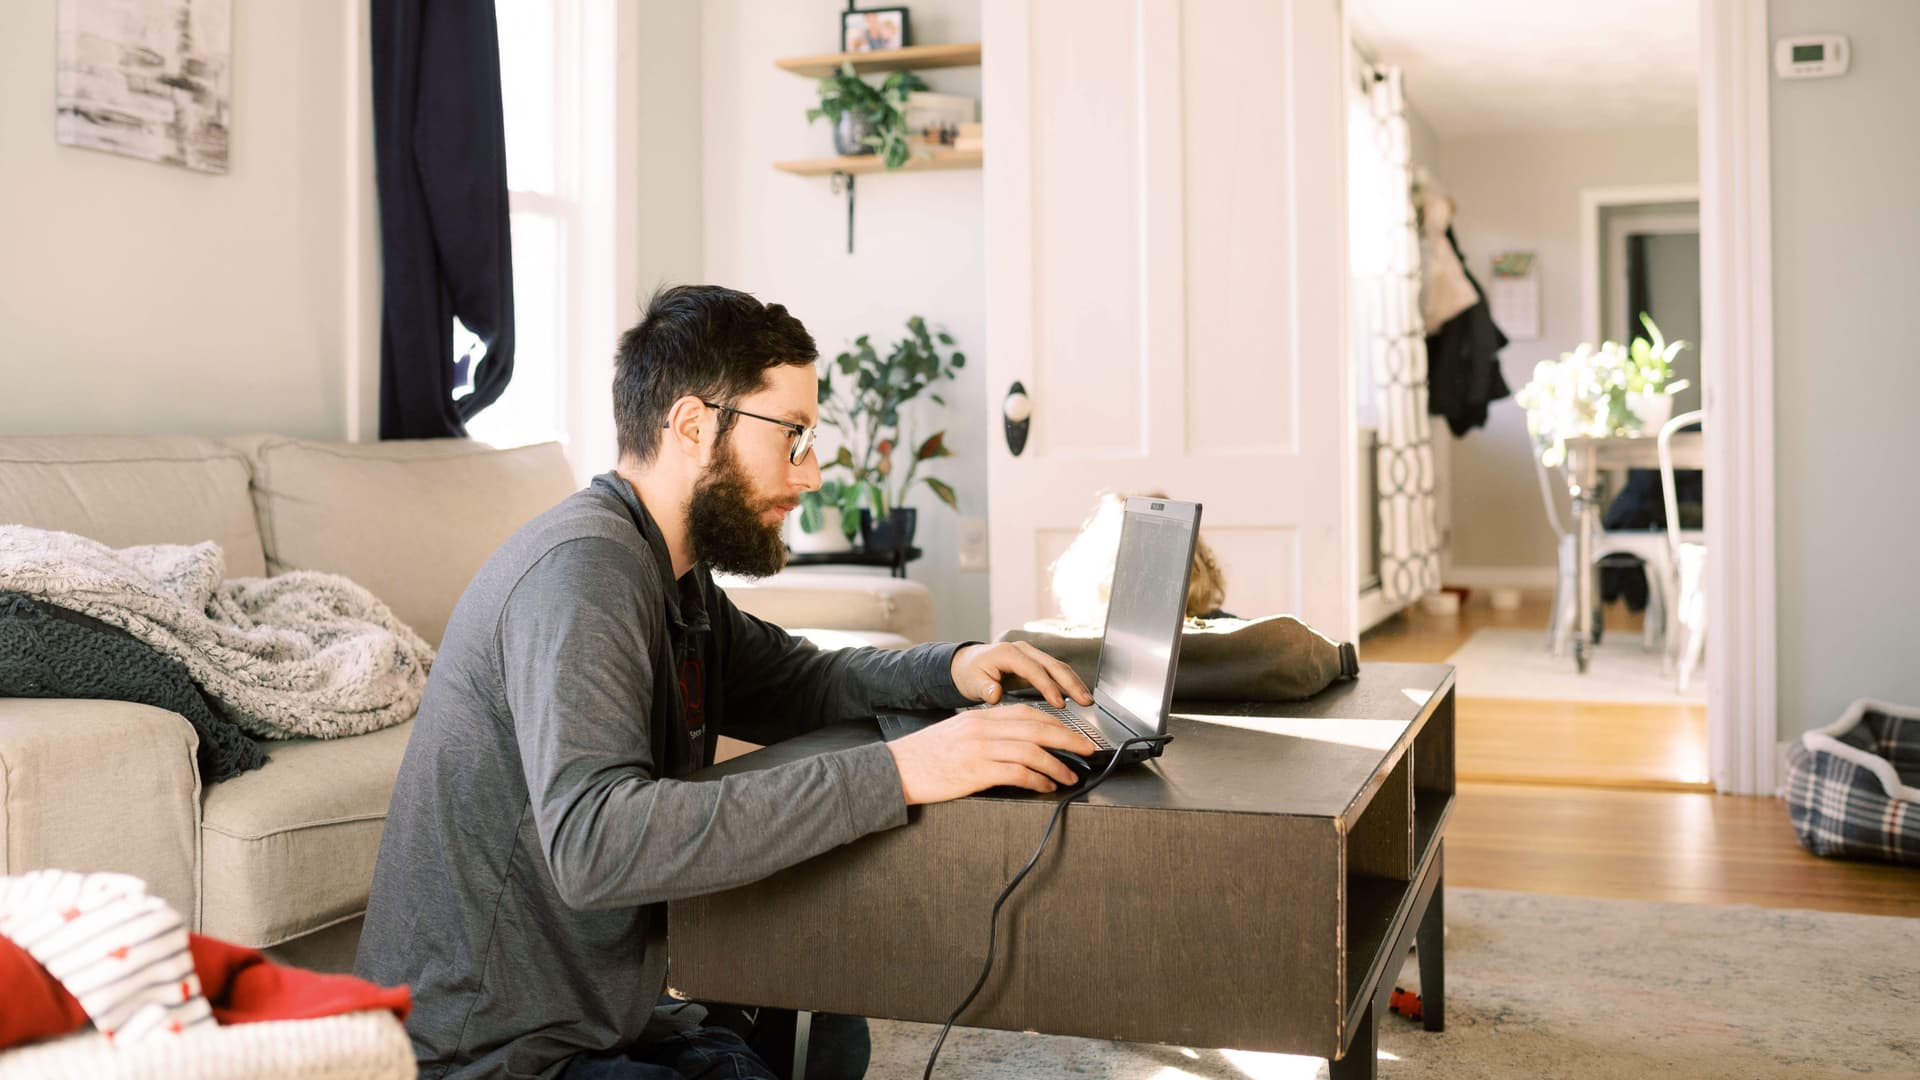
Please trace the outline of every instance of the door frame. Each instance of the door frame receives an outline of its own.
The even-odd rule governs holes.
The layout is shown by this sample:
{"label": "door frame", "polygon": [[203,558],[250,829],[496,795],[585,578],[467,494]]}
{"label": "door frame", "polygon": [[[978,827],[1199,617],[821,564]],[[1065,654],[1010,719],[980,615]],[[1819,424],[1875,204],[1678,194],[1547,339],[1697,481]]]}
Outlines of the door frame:
{"label": "door frame", "polygon": [[1774,396],[1769,105],[1771,51],[1766,6],[1743,0],[1700,0],[1699,151],[1703,339],[1713,344],[1702,356],[1706,502],[1714,509],[1713,547],[1707,570],[1708,623],[1714,657],[1707,674],[1711,777],[1718,792],[1774,795],[1781,772],[1778,718]]}
{"label": "door frame", "polygon": [[[1602,222],[1608,211],[1636,207],[1688,203],[1694,206],[1693,212],[1647,216],[1642,232],[1697,232],[1699,228],[1699,187],[1694,184],[1581,189],[1580,196],[1582,268],[1582,320],[1583,340],[1596,343],[1620,334],[1619,324],[1610,321],[1612,312],[1605,310],[1608,285],[1618,286],[1625,278],[1623,242],[1608,226],[1625,223],[1619,218]],[[1611,264],[1603,276],[1603,264]]]}

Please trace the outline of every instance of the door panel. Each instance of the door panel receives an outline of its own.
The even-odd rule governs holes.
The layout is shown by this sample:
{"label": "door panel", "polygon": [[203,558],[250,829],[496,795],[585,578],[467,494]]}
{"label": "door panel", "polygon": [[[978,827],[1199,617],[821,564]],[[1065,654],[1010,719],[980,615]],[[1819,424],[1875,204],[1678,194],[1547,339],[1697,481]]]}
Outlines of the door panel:
{"label": "door panel", "polygon": [[1345,48],[1336,0],[1131,0],[988,0],[984,14],[988,308],[987,398],[998,402],[1016,379],[1031,393],[1032,429],[1024,454],[1013,457],[993,415],[989,470],[991,605],[995,633],[1052,612],[1046,570],[1092,510],[1099,491],[1158,491],[1205,504],[1201,530],[1228,576],[1227,609],[1243,616],[1293,612],[1335,636],[1351,636],[1357,592],[1348,361],[1345,340],[1344,98],[1339,81]]}

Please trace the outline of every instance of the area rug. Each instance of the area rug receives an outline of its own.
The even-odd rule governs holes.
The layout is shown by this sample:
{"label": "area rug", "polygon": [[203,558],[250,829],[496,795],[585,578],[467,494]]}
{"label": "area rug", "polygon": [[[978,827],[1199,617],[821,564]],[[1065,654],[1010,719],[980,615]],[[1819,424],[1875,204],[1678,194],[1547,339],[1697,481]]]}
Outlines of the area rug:
{"label": "area rug", "polygon": [[1555,656],[1545,648],[1545,630],[1498,627],[1480,629],[1446,661],[1456,667],[1456,692],[1461,697],[1473,697],[1646,704],[1705,704],[1707,679],[1704,670],[1697,669],[1686,692],[1678,692],[1673,674],[1663,674],[1660,649],[1645,650],[1638,634],[1608,634],[1594,652],[1585,675],[1578,672],[1572,655]]}
{"label": "area rug", "polygon": [[[1391,1013],[1380,1022],[1380,1080],[1599,1078],[1715,1080],[1828,1077],[1920,1077],[1920,920],[1793,910],[1576,898],[1471,889],[1447,890],[1447,1031],[1436,1034]],[[1135,1044],[956,1028],[943,1049],[934,1076],[958,1080],[1016,1077],[1097,1077],[1115,1080],[1308,1080],[1329,1075],[1325,1060],[1296,1056]],[[874,1021],[871,1078],[919,1078],[938,1026]],[[1397,984],[1417,990],[1417,964],[1410,961]]]}

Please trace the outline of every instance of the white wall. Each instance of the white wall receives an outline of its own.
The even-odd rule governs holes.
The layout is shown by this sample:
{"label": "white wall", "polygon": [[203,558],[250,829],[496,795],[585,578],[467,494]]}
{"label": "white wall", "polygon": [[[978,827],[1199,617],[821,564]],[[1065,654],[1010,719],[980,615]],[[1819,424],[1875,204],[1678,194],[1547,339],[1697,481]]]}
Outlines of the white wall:
{"label": "white wall", "polygon": [[1779,728],[1783,737],[1832,722],[1851,699],[1867,696],[1920,706],[1920,664],[1915,663],[1914,613],[1920,609],[1920,577],[1913,554],[1920,531],[1920,503],[1911,481],[1915,403],[1919,402],[1920,280],[1920,140],[1911,111],[1920,94],[1920,5],[1879,0],[1771,0],[1769,34],[1844,33],[1852,40],[1852,70],[1843,78],[1772,83],[1770,128],[1772,161],[1779,698]]}
{"label": "white wall", "polygon": [[346,190],[342,153],[347,121],[346,15],[335,4],[242,3],[233,4],[231,171],[215,176],[54,142],[55,3],[23,3],[0,6],[0,378],[0,432],[232,432],[266,430],[308,437],[342,437],[345,428]]}
{"label": "white wall", "polygon": [[[846,205],[823,178],[802,178],[773,170],[774,160],[831,156],[831,135],[824,120],[808,125],[804,111],[817,100],[815,82],[775,68],[775,58],[837,51],[840,4],[829,0],[712,0],[702,6],[704,151],[704,275],[709,282],[740,288],[788,307],[812,332],[824,357],[832,358],[862,332],[872,334],[878,347],[903,335],[906,316],[918,313],[947,328],[970,361],[961,380],[944,393],[950,407],[911,426],[922,437],[943,426],[956,457],[935,464],[958,493],[964,514],[986,513],[984,338],[983,218],[981,172],[953,171],[860,177],[857,186],[856,253],[846,254]],[[909,572],[934,590],[939,634],[947,639],[989,637],[985,572],[959,570],[956,555],[958,517],[922,488],[911,500],[921,510],[916,543],[927,553]],[[977,42],[980,32],[979,4],[965,0],[921,0],[910,6],[914,43]],[[979,95],[979,69],[946,69],[923,73],[935,91]]]}
{"label": "white wall", "polygon": [[[1455,228],[1469,270],[1485,285],[1491,279],[1491,256],[1506,250],[1534,250],[1541,283],[1541,337],[1512,343],[1502,353],[1502,372],[1515,393],[1527,382],[1536,363],[1571,349],[1583,339],[1579,197],[1580,189],[1692,182],[1697,179],[1697,136],[1693,128],[1453,137],[1439,139],[1436,172],[1440,187],[1457,200]],[[1451,444],[1452,561],[1460,581],[1487,569],[1516,583],[1531,577],[1549,584],[1556,559],[1555,541],[1542,507],[1523,413],[1511,397],[1494,404],[1486,426]]]}

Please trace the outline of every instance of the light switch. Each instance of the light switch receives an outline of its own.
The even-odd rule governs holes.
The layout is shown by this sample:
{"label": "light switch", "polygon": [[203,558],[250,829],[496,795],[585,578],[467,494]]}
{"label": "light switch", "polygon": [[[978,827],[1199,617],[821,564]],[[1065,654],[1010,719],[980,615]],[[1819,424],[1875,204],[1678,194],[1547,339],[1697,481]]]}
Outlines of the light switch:
{"label": "light switch", "polygon": [[979,517],[963,517],[959,524],[957,550],[958,567],[963,570],[988,570],[988,531],[986,519]]}

